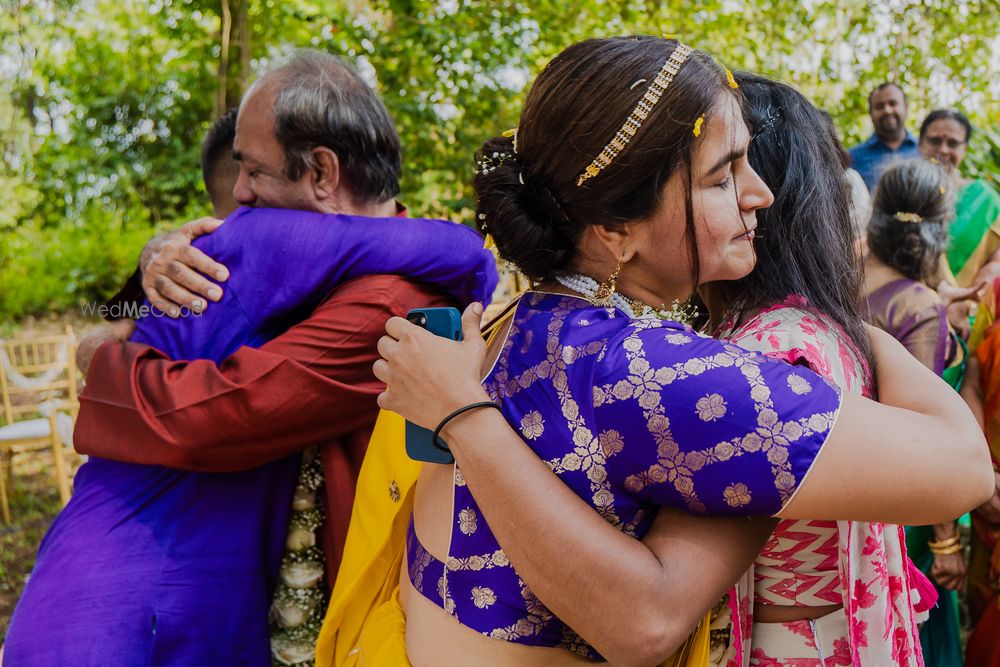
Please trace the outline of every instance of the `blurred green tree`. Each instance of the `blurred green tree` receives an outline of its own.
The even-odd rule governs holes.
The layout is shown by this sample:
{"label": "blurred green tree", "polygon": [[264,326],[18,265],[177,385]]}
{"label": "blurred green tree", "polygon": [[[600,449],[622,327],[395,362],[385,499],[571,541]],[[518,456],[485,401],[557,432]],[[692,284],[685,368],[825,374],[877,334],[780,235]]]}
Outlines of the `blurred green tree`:
{"label": "blurred green tree", "polygon": [[255,73],[293,46],[315,47],[352,59],[379,90],[397,123],[404,145],[403,201],[415,212],[471,222],[472,153],[485,139],[514,126],[529,82],[552,56],[568,45],[586,37],[637,33],[677,35],[687,43],[707,50],[732,69],[749,69],[793,83],[834,116],[846,145],[864,139],[871,130],[866,108],[867,91],[883,80],[896,80],[909,92],[911,131],[928,111],[941,105],[965,109],[979,130],[970,149],[965,171],[996,180],[1000,162],[997,122],[1000,115],[1000,6],[993,0],[776,0],[591,0],[569,4],[548,0],[171,0],[0,0],[0,143],[4,157],[0,177],[6,205],[0,209],[0,317],[12,318],[101,297],[129,272],[143,240],[157,230],[209,211],[198,169],[198,147],[203,131],[219,112],[238,103]]}

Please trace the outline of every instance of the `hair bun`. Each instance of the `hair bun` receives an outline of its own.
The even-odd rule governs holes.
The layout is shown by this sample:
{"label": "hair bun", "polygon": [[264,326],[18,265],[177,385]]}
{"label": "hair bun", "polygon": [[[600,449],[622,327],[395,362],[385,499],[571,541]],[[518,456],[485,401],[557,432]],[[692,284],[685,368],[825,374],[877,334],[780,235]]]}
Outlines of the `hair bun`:
{"label": "hair bun", "polygon": [[930,223],[947,224],[953,213],[952,187],[949,175],[942,167],[922,159],[913,158],[894,161],[885,167],[878,182],[873,198],[873,211],[885,215],[902,224],[917,223],[921,224]]}
{"label": "hair bun", "polygon": [[476,213],[495,242],[501,257],[513,263],[531,280],[539,280],[568,269],[574,253],[578,233],[563,210],[556,196],[543,181],[529,173],[513,147],[513,137],[501,137],[489,139],[476,154],[477,169],[474,184],[477,197]]}
{"label": "hair bun", "polygon": [[872,204],[872,216],[868,226],[868,247],[874,255],[912,280],[926,280],[936,272],[941,255],[947,247],[948,237],[947,224],[953,213],[952,195],[949,175],[939,166],[920,159],[906,159],[893,162],[884,169],[876,187]]}

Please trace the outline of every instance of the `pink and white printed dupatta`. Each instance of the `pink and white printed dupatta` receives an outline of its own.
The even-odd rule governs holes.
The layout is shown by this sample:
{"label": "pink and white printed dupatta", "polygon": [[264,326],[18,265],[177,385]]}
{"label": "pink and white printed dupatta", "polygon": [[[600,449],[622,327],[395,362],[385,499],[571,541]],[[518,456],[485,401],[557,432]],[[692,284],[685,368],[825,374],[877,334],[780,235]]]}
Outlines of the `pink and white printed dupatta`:
{"label": "pink and white printed dupatta", "polygon": [[[841,647],[827,661],[828,665],[922,667],[923,663],[917,624],[926,619],[927,611],[937,601],[933,586],[912,564],[907,556],[902,526],[874,523],[838,521],[840,582],[849,633],[849,645]],[[810,308],[804,298],[792,295],[783,303],[765,310],[737,328],[727,327],[719,335],[744,348],[795,364],[805,365],[852,393],[870,395],[871,387],[865,384],[864,362],[841,327]],[[748,664],[752,643],[753,573],[752,568],[730,592],[730,611],[732,615],[732,640],[726,667],[738,667]]]}

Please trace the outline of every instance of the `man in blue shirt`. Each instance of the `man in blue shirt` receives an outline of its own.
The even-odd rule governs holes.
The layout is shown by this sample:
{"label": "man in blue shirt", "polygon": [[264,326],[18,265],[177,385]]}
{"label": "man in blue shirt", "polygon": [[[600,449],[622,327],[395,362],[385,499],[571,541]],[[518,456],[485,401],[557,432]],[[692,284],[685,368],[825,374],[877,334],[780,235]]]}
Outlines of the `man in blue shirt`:
{"label": "man in blue shirt", "polygon": [[853,168],[859,172],[869,190],[873,190],[880,174],[882,165],[895,157],[919,157],[917,139],[906,130],[905,125],[907,114],[907,100],[904,91],[895,83],[885,82],[876,87],[869,96],[869,112],[875,131],[868,140],[850,149]]}

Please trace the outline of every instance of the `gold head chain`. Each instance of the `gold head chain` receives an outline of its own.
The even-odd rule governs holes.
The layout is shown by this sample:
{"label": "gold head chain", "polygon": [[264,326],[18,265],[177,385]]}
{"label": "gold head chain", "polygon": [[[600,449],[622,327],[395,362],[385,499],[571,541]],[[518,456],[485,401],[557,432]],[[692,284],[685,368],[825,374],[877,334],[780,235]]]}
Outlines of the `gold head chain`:
{"label": "gold head chain", "polygon": [[600,153],[578,177],[577,186],[582,186],[584,182],[596,176],[612,162],[626,146],[646,119],[692,51],[688,46],[679,43],[634,108],[622,126]]}

